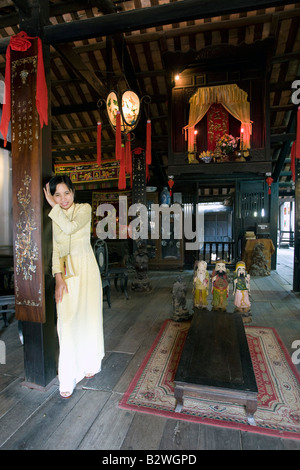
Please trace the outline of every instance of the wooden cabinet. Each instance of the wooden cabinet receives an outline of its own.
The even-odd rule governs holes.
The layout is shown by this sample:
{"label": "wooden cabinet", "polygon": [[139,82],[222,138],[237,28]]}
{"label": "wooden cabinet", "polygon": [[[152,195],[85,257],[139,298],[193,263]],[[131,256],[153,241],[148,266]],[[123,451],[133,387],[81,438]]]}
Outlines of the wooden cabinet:
{"label": "wooden cabinet", "polygon": [[[149,260],[149,269],[182,269],[184,261],[183,250],[183,238],[182,221],[179,215],[172,213],[168,207],[164,208],[159,206],[159,212],[154,215],[154,203],[158,208],[159,202],[158,192],[153,193],[147,193],[148,223],[148,236],[147,245]],[[178,232],[180,231],[182,235],[179,239],[178,237]],[[155,232],[158,236],[153,237]],[[158,223],[158,227],[154,225]]]}

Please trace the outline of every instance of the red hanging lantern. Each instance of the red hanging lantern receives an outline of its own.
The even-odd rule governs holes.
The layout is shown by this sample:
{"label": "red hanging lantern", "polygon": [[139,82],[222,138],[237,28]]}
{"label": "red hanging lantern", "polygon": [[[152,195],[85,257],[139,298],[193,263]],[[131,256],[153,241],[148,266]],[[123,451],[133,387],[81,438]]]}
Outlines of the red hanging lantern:
{"label": "red hanging lantern", "polygon": [[102,126],[101,122],[98,122],[97,125],[97,165],[100,166],[101,164],[101,134]]}
{"label": "red hanging lantern", "polygon": [[268,188],[268,193],[270,196],[271,192],[271,185],[273,182],[274,181],[272,177],[269,176],[266,180],[266,182],[268,185],[269,190]]}
{"label": "red hanging lantern", "polygon": [[172,196],[172,188],[174,184],[174,182],[173,177],[169,177],[168,183],[170,195],[171,198]]}

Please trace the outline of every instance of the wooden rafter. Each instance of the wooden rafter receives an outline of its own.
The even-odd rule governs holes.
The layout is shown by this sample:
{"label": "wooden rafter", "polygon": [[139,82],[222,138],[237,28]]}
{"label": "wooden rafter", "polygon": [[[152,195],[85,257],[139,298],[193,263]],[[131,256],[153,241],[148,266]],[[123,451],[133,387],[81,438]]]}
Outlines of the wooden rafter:
{"label": "wooden rafter", "polygon": [[108,90],[102,82],[97,76],[91,68],[87,67],[87,65],[83,62],[81,58],[74,50],[69,44],[58,44],[54,46],[54,47],[73,70],[77,76],[81,78],[85,81],[96,91],[100,98],[106,98]]}

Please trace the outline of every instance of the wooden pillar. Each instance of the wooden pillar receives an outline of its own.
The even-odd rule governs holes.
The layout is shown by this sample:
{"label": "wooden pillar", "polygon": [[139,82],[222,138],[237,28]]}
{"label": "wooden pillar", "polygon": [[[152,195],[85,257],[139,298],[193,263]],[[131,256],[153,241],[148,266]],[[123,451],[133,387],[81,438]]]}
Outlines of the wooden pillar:
{"label": "wooden pillar", "polygon": [[271,186],[271,195],[267,197],[269,197],[269,210],[270,232],[270,238],[272,239],[275,249],[275,251],[271,258],[271,270],[275,270],[277,265],[277,241],[278,225],[279,203],[279,182],[274,182]]}
{"label": "wooden pillar", "polygon": [[300,292],[300,160],[296,158],[295,161],[295,214],[294,249],[294,262],[293,283],[293,292]]}
{"label": "wooden pillar", "polygon": [[[54,286],[51,270],[51,261],[52,241],[51,222],[47,215],[49,208],[44,199],[42,187],[51,176],[52,171],[51,150],[50,99],[48,103],[48,125],[41,129],[36,104],[36,95],[38,48],[37,39],[32,39],[30,48],[26,52],[11,51],[11,99],[13,198],[13,222],[16,316],[22,323],[24,343],[24,352],[25,386],[41,389],[46,389],[56,377],[56,340]],[[48,3],[44,0],[34,0],[26,12],[20,11],[20,28],[33,38],[40,35],[39,27],[46,22],[42,21],[39,15],[47,13]],[[50,73],[50,53],[49,46],[44,46],[43,51],[46,80],[48,84],[48,100],[50,97],[49,77]]]}

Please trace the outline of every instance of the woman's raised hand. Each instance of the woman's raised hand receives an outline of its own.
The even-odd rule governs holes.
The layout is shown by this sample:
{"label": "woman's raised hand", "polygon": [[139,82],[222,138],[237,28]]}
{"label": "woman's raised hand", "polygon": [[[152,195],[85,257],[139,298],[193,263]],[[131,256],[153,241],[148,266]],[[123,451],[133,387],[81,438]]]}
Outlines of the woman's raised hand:
{"label": "woman's raised hand", "polygon": [[44,193],[47,201],[50,205],[52,207],[53,207],[57,204],[56,203],[53,196],[51,194],[50,190],[49,183],[47,183],[45,188],[43,188]]}

